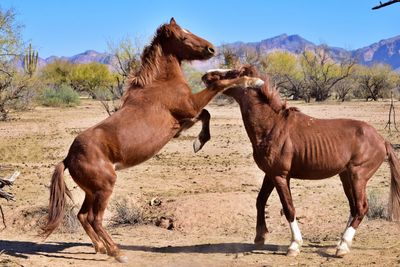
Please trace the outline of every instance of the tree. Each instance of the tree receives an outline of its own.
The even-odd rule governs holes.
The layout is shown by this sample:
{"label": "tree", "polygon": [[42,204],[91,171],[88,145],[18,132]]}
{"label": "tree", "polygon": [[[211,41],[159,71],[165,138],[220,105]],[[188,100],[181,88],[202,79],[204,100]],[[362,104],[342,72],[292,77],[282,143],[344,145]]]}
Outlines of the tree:
{"label": "tree", "polygon": [[350,97],[350,93],[355,89],[357,81],[356,81],[355,77],[351,76],[338,82],[334,87],[334,91],[335,91],[337,95],[337,99],[343,102]]}
{"label": "tree", "polygon": [[355,63],[349,59],[344,59],[337,63],[331,58],[326,46],[321,46],[312,51],[303,51],[300,62],[306,84],[306,85],[310,90],[310,96],[314,98],[317,101],[323,101],[330,97],[333,87],[340,81],[346,78],[350,75]]}
{"label": "tree", "polygon": [[108,87],[112,86],[114,80],[114,76],[110,72],[106,65],[95,62],[84,64],[78,64],[73,67],[71,73],[70,71],[69,80],[71,87],[78,92],[86,92],[95,99],[97,93],[106,91]]}
{"label": "tree", "polygon": [[114,58],[112,65],[117,74],[113,75],[113,81],[108,88],[106,92],[97,92],[96,98],[100,100],[107,113],[110,115],[116,111],[120,108],[120,104],[119,99],[123,96],[124,90],[126,86],[125,83],[128,77],[132,73],[136,73],[140,69],[141,63],[140,55],[142,46],[140,41],[136,38],[134,43],[128,36],[117,43],[109,42],[108,45],[109,51],[113,54]]}
{"label": "tree", "polygon": [[376,64],[371,67],[365,67],[359,66],[356,75],[359,87],[358,96],[364,98],[368,101],[370,99],[376,101],[380,98],[384,97],[388,97],[390,94],[390,90],[396,87],[398,76],[394,73],[389,65]]}
{"label": "tree", "polygon": [[65,85],[70,85],[70,78],[74,65],[68,61],[62,60],[57,59],[43,67],[40,72],[40,75],[42,79],[47,85],[48,86],[56,88],[59,88]]}
{"label": "tree", "polygon": [[295,100],[302,99],[307,99],[307,89],[305,85],[303,74],[300,68],[297,57],[293,53],[279,51],[279,52],[270,53],[261,59],[261,66],[262,70],[266,72],[278,90],[282,93],[287,97],[291,97]]}
{"label": "tree", "polygon": [[260,59],[261,57],[259,52],[253,47],[246,46],[244,49],[242,61],[243,64],[248,64],[253,65],[259,67],[260,63]]}
{"label": "tree", "polygon": [[221,65],[221,67],[228,68],[235,68],[239,67],[240,63],[239,57],[233,48],[226,45],[223,45],[221,48],[221,54],[223,58],[223,62]]}
{"label": "tree", "polygon": [[140,57],[142,44],[141,46],[139,39],[135,39],[135,44],[128,36],[116,44],[111,42],[108,43],[108,47],[110,52],[115,58],[112,65],[113,65],[115,71],[122,76],[124,80],[128,77],[131,72],[136,72],[139,70],[141,63]]}
{"label": "tree", "polygon": [[204,90],[204,85],[201,79],[203,75],[203,73],[196,70],[188,63],[184,62],[182,65],[183,72],[192,91],[194,93],[201,91],[203,88]]}
{"label": "tree", "polygon": [[22,26],[16,22],[15,12],[13,9],[5,10],[0,9],[0,120],[7,120],[10,109],[15,109],[25,103],[29,102],[19,101],[23,99],[26,100],[30,94],[29,78],[19,72],[17,68],[17,62],[23,48],[21,33]]}

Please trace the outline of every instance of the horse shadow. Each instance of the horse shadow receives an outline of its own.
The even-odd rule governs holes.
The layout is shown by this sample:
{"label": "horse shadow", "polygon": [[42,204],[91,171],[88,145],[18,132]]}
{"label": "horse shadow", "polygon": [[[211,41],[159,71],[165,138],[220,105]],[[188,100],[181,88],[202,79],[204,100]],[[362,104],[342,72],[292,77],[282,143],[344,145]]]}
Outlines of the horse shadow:
{"label": "horse shadow", "polygon": [[[95,256],[95,252],[82,252],[69,252],[64,250],[74,247],[92,247],[92,243],[66,242],[60,242],[38,243],[27,241],[0,240],[0,254],[6,255],[22,259],[27,259],[31,256],[38,255],[53,258],[80,260],[86,261],[90,260],[99,261],[104,261],[107,259],[102,259]],[[256,249],[254,244],[246,243],[217,243],[215,244],[206,244],[178,246],[168,246],[160,247],[133,245],[120,245],[121,249],[132,251],[138,251],[156,253],[191,253],[212,254],[216,254],[220,253],[225,254],[252,253],[268,253],[285,255],[286,246],[270,245],[265,245]],[[93,255],[95,257],[87,258],[78,257],[83,254]]]}
{"label": "horse shadow", "polygon": [[287,246],[283,246],[268,244],[256,248],[253,243],[217,243],[213,244],[186,245],[182,246],[171,246],[157,247],[147,246],[125,245],[121,245],[120,247],[125,250],[134,251],[138,251],[158,253],[189,253],[212,254],[226,254],[249,253],[269,253],[285,255]]}
{"label": "horse shadow", "polygon": [[82,258],[74,256],[72,255],[76,254],[91,254],[95,255],[94,249],[92,253],[86,252],[71,252],[63,251],[69,248],[79,246],[92,247],[92,244],[88,243],[68,242],[37,243],[29,241],[2,240],[0,241],[0,254],[6,255],[18,258],[24,259],[28,259],[30,256],[37,255],[55,258],[69,259],[80,260],[93,260],[102,261],[105,259],[87,258]]}

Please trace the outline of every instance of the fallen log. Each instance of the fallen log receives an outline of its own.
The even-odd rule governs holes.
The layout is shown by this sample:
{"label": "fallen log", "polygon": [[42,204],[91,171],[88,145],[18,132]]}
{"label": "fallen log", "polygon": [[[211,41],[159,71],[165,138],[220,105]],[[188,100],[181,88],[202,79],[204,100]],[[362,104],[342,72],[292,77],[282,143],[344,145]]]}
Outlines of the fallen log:
{"label": "fallen log", "polygon": [[[15,199],[14,195],[8,192],[3,191],[3,187],[8,186],[10,186],[11,187],[14,183],[16,179],[20,174],[20,173],[18,170],[11,175],[7,177],[3,178],[0,178],[0,198],[4,198],[8,201],[10,200],[15,201]],[[5,218],[1,204],[0,207],[0,211],[2,218],[3,223],[5,228],[7,227],[5,222]]]}

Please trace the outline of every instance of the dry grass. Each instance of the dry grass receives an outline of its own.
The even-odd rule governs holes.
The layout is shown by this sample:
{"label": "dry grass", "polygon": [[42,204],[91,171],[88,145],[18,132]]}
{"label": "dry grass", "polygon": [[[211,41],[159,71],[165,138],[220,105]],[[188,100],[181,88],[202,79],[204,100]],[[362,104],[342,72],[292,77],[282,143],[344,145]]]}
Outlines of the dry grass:
{"label": "dry grass", "polygon": [[388,204],[387,201],[384,201],[382,195],[376,191],[372,191],[368,196],[368,201],[369,207],[367,215],[368,219],[372,220],[377,219],[383,219],[387,220],[388,218],[388,212],[387,208]]}
{"label": "dry grass", "polygon": [[144,218],[142,209],[138,205],[134,203],[128,198],[123,198],[114,201],[111,205],[111,207],[113,214],[110,220],[111,225],[113,226],[128,225],[132,225],[139,224],[144,222]]}
{"label": "dry grass", "polygon": [[60,226],[60,231],[64,233],[75,233],[80,229],[81,225],[78,219],[77,218],[77,214],[75,211],[75,206],[69,205],[67,205],[64,216],[63,222],[61,228]]}

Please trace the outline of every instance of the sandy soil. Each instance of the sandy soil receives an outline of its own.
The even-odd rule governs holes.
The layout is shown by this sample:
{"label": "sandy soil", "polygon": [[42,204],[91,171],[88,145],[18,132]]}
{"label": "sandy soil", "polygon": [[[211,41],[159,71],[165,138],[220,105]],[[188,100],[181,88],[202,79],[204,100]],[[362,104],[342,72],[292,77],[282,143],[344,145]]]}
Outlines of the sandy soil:
{"label": "sandy soil", "polygon": [[[337,266],[342,265],[365,266],[391,266],[400,265],[400,229],[397,224],[381,220],[364,220],[356,234],[351,254],[343,258],[334,258],[335,248],[348,217],[348,205],[338,177],[320,181],[292,181],[292,191],[304,242],[301,254],[295,258],[286,257],[285,253],[290,239],[288,224],[280,212],[281,206],[276,192],[272,193],[267,208],[267,224],[271,232],[263,249],[255,249],[252,243],[254,238],[256,213],[255,201],[264,174],[253,163],[251,146],[243,127],[239,110],[236,105],[220,106],[213,104],[208,107],[212,115],[211,128],[212,140],[197,154],[192,153],[192,142],[199,130],[197,126],[182,134],[180,138],[172,140],[158,155],[141,165],[118,172],[118,179],[111,203],[125,198],[143,208],[147,223],[131,226],[107,226],[108,230],[129,258],[128,266]],[[37,108],[32,111],[14,114],[17,119],[6,123],[0,121],[0,175],[5,176],[18,169],[22,173],[11,191],[18,197],[16,202],[1,202],[6,216],[8,227],[0,233],[0,266],[106,266],[121,265],[112,258],[95,254],[89,239],[81,227],[73,233],[59,231],[51,236],[44,242],[36,236],[48,199],[48,187],[54,164],[63,159],[73,139],[79,132],[103,119],[106,115],[99,103],[85,100],[81,106],[67,109]],[[367,103],[363,102],[335,103],[319,104],[291,103],[307,114],[322,118],[342,117],[359,119],[371,123],[383,135],[393,143],[400,143],[400,134],[396,132],[389,133],[384,129],[390,102]],[[390,183],[388,166],[385,162],[368,184],[368,192],[380,193],[386,201]],[[66,172],[65,179],[79,207],[83,195]],[[151,223],[164,216],[173,222],[174,229],[168,230]],[[161,200],[161,206],[150,206],[148,202],[154,198]],[[110,208],[105,216],[110,219],[114,211]]]}

